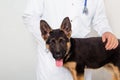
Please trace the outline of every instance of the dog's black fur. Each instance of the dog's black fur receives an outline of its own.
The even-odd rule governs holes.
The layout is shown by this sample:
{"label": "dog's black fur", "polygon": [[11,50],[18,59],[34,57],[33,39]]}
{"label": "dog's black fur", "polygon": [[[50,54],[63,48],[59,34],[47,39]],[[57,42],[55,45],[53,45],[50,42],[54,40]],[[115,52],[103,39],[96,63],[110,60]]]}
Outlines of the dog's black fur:
{"label": "dog's black fur", "polygon": [[[77,76],[78,74],[82,74],[84,73],[84,69],[85,67],[92,68],[99,68],[109,63],[110,63],[117,67],[120,72],[120,44],[118,46],[116,49],[108,50],[105,49],[105,47],[106,41],[104,44],[101,37],[83,38],[72,38],[70,37],[71,31],[71,25],[70,21],[68,17],[66,17],[63,21],[60,29],[56,29],[52,30],[48,24],[43,20],[40,21],[40,29],[43,37],[46,42],[46,44],[51,52],[53,56],[56,60],[63,59],[64,59],[64,63],[71,62],[75,62],[76,64],[75,68],[77,72]],[[119,42],[120,43],[120,39]],[[68,44],[70,45],[67,45]]]}
{"label": "dog's black fur", "polygon": [[77,62],[77,66],[76,68],[78,73],[83,73],[84,71],[85,66],[87,66],[89,68],[98,68],[103,66],[108,63],[111,63],[118,67],[120,70],[120,45],[118,45],[118,47],[114,50],[106,50],[105,47],[105,43],[103,43],[101,37],[96,37],[92,38],[87,38],[83,39],[77,38],[71,38],[70,40],[71,44],[71,48],[69,54],[71,54],[71,55],[66,62],[70,61],[74,61]]}

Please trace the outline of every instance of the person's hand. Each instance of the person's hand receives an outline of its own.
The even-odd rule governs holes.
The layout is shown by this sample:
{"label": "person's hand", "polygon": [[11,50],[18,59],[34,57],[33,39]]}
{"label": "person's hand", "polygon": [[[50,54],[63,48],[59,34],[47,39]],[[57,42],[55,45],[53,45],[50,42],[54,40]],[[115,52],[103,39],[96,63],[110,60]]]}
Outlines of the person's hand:
{"label": "person's hand", "polygon": [[115,49],[118,45],[118,43],[119,45],[118,40],[115,35],[110,32],[105,32],[102,36],[102,40],[104,43],[107,39],[107,42],[105,46],[106,50],[108,50]]}

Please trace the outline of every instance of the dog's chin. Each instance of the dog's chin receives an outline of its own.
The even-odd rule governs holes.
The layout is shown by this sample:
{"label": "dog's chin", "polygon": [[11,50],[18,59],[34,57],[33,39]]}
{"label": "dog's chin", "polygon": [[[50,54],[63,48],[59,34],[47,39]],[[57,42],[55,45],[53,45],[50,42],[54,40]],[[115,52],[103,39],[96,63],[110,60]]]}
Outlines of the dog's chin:
{"label": "dog's chin", "polygon": [[59,67],[63,66],[63,59],[56,59],[56,66]]}

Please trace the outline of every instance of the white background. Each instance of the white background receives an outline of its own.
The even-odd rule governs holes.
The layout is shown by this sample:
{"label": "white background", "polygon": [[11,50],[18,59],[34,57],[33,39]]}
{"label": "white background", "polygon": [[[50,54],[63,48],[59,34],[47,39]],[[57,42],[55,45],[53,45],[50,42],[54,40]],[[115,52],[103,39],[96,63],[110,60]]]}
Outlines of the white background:
{"label": "white background", "polygon": [[[35,74],[36,56],[36,50],[35,45],[36,45],[34,40],[30,33],[28,32],[23,23],[22,18],[22,17],[26,3],[28,1],[24,0],[0,0],[0,80],[35,80]],[[112,27],[114,33],[119,39],[120,37],[120,4],[120,0],[105,0],[106,6],[107,14],[109,21],[109,22]],[[99,72],[103,74],[103,70],[101,71],[97,71]],[[106,74],[102,76],[106,76],[108,74]],[[100,75],[95,75],[98,76]],[[103,80],[103,78],[101,79]],[[98,80],[97,78],[96,80]]]}

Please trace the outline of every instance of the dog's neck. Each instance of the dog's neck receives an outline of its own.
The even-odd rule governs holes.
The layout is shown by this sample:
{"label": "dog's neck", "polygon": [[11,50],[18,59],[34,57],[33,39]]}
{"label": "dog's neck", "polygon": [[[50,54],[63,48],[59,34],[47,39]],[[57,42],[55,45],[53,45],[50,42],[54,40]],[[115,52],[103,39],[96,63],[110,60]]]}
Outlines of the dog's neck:
{"label": "dog's neck", "polygon": [[71,55],[71,51],[70,53],[71,47],[71,40],[69,44],[70,45],[68,49],[64,58],[64,62],[66,62],[69,58]]}

